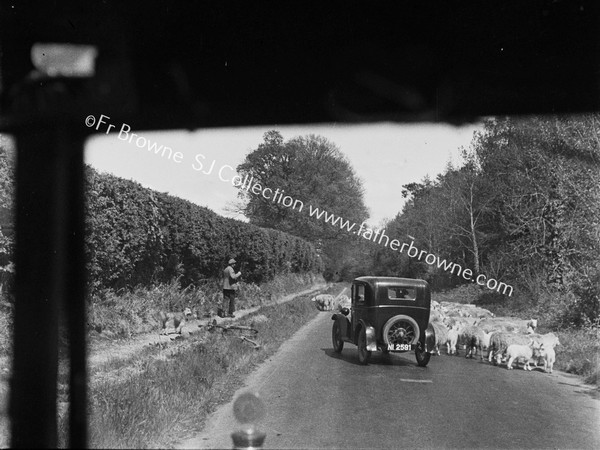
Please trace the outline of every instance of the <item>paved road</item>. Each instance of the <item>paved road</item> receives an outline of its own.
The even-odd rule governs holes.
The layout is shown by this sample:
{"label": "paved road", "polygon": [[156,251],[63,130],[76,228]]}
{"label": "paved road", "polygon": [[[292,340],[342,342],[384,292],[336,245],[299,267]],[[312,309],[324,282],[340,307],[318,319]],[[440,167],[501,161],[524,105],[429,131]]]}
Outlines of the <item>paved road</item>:
{"label": "paved road", "polygon": [[[508,370],[461,357],[433,356],[427,368],[418,367],[413,353],[395,354],[388,357],[374,353],[369,366],[358,366],[355,346],[347,344],[340,356],[332,351],[330,313],[324,312],[297,333],[269,360],[250,376],[245,387],[239,390],[234,398],[244,391],[257,392],[267,405],[267,414],[258,427],[268,433],[264,448],[587,448],[600,448],[600,402],[596,391],[580,384],[576,377],[561,373],[547,374],[538,371]],[[231,448],[230,432],[238,427],[232,415],[232,404],[227,404],[211,416],[203,433],[195,438],[180,444],[182,448]]]}

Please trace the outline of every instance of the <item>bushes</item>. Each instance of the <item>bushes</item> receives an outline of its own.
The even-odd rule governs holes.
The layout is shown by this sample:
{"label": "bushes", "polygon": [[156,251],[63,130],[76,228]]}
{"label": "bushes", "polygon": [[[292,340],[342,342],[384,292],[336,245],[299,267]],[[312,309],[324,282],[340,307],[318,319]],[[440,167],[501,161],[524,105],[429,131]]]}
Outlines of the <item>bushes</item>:
{"label": "bushes", "polygon": [[182,286],[199,285],[207,279],[219,277],[228,259],[233,256],[244,265],[244,279],[248,282],[258,283],[272,279],[277,273],[320,271],[322,262],[311,243],[279,231],[264,229],[232,219],[221,217],[208,209],[178,198],[149,190],[136,183],[106,174],[99,174],[88,166],[87,171],[87,225],[86,246],[92,291],[109,288],[115,289],[168,282],[179,275]]}
{"label": "bushes", "polygon": [[561,344],[557,349],[557,361],[555,367],[560,370],[582,376],[586,383],[598,385],[600,377],[600,343],[598,340],[598,327],[590,327],[581,329],[571,329],[558,333]]}

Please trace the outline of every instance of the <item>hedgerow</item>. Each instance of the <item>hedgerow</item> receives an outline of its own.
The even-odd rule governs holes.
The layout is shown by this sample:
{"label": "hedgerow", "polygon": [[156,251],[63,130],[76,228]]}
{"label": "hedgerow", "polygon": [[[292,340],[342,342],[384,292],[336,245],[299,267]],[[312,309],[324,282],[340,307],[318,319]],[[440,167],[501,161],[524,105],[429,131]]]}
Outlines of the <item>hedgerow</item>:
{"label": "hedgerow", "polygon": [[229,258],[233,257],[244,266],[244,281],[259,283],[272,279],[278,273],[320,272],[322,263],[313,245],[303,239],[271,229],[265,229],[233,219],[221,217],[209,209],[170,195],[145,188],[138,183],[106,174],[100,174],[88,166],[86,170],[86,216],[87,224],[86,245],[91,290],[111,288],[116,289],[167,282],[177,276],[183,286],[202,284],[205,280],[219,277]]}

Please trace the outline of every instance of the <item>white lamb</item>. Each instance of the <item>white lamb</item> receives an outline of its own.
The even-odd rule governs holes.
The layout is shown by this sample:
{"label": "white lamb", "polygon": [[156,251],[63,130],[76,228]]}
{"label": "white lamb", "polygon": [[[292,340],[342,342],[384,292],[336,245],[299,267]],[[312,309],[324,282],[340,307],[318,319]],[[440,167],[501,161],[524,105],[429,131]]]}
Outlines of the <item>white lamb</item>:
{"label": "white lamb", "polygon": [[540,355],[539,359],[544,359],[544,369],[543,367],[544,372],[552,373],[554,364],[556,359],[555,349],[551,346],[545,346],[543,343],[540,349]]}
{"label": "white lamb", "polygon": [[532,370],[529,364],[531,359],[540,355],[540,344],[534,341],[532,341],[529,345],[513,344],[509,345],[506,352],[508,359],[507,363],[507,367],[510,371],[512,368],[512,364],[515,359],[525,359],[524,370]]}
{"label": "white lamb", "polygon": [[457,354],[457,345],[459,333],[458,327],[459,326],[456,325],[452,326],[448,332],[447,345],[447,351],[448,355]]}

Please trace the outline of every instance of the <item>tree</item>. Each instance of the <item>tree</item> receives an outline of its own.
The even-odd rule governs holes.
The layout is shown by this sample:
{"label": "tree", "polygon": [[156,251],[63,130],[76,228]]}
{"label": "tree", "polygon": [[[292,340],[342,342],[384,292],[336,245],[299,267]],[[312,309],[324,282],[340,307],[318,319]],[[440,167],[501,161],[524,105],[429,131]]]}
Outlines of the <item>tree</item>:
{"label": "tree", "polygon": [[[303,137],[296,137],[286,142],[278,131],[265,132],[264,140],[236,169],[242,178],[258,183],[257,194],[241,186],[238,196],[242,201],[240,209],[252,224],[272,228],[298,236],[317,244],[323,251],[324,255],[337,260],[336,265],[346,258],[347,251],[340,256],[340,247],[347,248],[351,241],[348,230],[311,215],[310,211],[318,210],[358,225],[368,218],[368,211],[364,203],[362,183],[349,162],[336,145],[321,136],[310,135]],[[281,200],[286,195],[290,200],[286,203]],[[265,188],[271,190],[262,196]],[[275,192],[282,193],[275,199]],[[289,206],[292,201],[294,206]]]}
{"label": "tree", "polygon": [[473,143],[473,150],[481,165],[482,175],[490,182],[497,194],[494,204],[496,232],[500,238],[490,250],[490,261],[505,267],[506,274],[529,291],[529,301],[535,303],[539,300],[552,299],[555,292],[564,297],[575,296],[565,308],[566,323],[575,324],[597,320],[600,289],[600,266],[598,255],[600,251],[600,143],[598,137],[600,117],[596,114],[577,117],[552,116],[517,119],[506,118],[487,121],[484,130]]}

